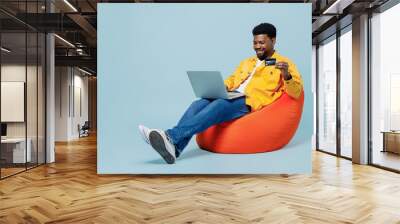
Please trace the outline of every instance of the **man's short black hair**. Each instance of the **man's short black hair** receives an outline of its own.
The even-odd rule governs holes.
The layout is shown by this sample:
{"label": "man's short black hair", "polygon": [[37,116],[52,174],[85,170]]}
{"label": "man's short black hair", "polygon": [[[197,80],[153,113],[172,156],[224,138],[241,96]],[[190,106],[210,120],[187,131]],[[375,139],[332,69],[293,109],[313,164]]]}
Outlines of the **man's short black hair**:
{"label": "man's short black hair", "polygon": [[275,38],[276,36],[276,30],[275,26],[269,23],[262,23],[254,27],[252,31],[253,35],[258,35],[265,34],[269,36],[271,38]]}

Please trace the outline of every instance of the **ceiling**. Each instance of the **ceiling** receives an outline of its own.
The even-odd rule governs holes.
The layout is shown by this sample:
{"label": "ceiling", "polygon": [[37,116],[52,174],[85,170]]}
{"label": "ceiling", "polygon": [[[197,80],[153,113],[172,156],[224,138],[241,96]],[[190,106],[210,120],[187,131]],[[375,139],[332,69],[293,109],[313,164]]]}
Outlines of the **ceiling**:
{"label": "ceiling", "polygon": [[[9,45],[19,50],[18,46],[24,46],[25,40],[20,33],[27,28],[31,31],[48,32],[55,32],[60,38],[55,38],[56,50],[56,65],[65,65],[85,67],[95,72],[96,71],[97,37],[97,3],[193,3],[197,2],[242,3],[312,3],[312,7],[313,39],[316,40],[325,34],[324,33],[338,21],[346,16],[353,16],[361,12],[379,6],[388,0],[340,0],[339,4],[335,4],[335,0],[47,0],[48,4],[46,9],[46,0],[1,0],[0,5],[0,21],[2,32],[7,34],[2,38],[9,38],[1,42],[8,41]],[[34,43],[28,45],[28,53],[32,50],[30,47],[35,47]],[[329,8],[329,14],[322,14]],[[61,39],[67,40],[70,44],[67,43]]]}

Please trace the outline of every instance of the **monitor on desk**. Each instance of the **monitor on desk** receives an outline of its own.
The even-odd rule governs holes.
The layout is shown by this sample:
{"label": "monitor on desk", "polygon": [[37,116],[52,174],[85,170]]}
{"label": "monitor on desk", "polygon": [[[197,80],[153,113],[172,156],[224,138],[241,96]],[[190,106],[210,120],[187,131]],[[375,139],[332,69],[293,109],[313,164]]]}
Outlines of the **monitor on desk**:
{"label": "monitor on desk", "polygon": [[1,123],[1,137],[4,138],[7,136],[7,124],[5,123]]}

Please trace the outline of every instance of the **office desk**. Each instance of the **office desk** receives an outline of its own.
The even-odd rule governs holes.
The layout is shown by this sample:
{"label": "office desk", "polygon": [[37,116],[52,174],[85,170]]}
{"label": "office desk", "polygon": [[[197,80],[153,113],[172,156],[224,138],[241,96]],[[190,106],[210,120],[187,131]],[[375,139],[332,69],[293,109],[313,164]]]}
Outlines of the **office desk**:
{"label": "office desk", "polygon": [[[7,138],[5,139],[1,139],[1,157],[8,163],[20,163],[31,162],[31,145],[32,143],[30,138],[26,139],[28,143],[25,152],[25,138]],[[27,159],[27,161],[24,160]]]}
{"label": "office desk", "polygon": [[400,154],[400,131],[383,131],[380,133],[383,133],[383,148],[382,152],[390,152]]}

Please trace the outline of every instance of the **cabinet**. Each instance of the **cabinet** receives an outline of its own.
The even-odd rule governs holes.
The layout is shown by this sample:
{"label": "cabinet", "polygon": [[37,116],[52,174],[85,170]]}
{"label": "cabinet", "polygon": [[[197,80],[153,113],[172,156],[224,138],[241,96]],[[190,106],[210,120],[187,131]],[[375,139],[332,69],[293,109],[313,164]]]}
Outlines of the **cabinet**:
{"label": "cabinet", "polygon": [[386,131],[381,133],[383,133],[383,152],[390,152],[400,154],[400,131]]}
{"label": "cabinet", "polygon": [[2,139],[1,142],[1,158],[3,162],[4,160],[6,164],[18,164],[27,162],[31,162],[32,155],[31,152],[31,146],[32,144],[31,139],[27,138],[27,146],[25,151],[25,138],[8,138],[6,139]]}

